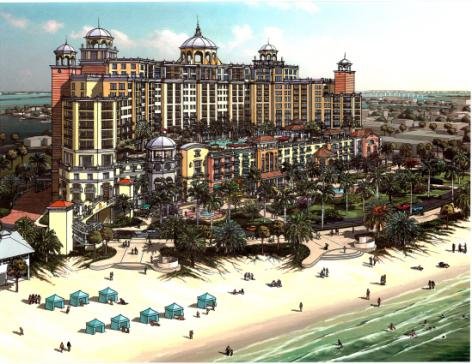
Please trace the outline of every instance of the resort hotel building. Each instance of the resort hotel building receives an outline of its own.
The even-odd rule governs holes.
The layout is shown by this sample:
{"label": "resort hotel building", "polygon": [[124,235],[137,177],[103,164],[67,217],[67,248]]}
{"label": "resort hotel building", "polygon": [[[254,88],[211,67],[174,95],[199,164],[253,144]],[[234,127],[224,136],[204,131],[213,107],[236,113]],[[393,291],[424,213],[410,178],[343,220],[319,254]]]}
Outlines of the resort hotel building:
{"label": "resort hotel building", "polygon": [[[345,57],[338,62],[333,78],[300,78],[298,66],[286,64],[273,44],[263,44],[253,62],[246,64],[225,63],[219,58],[217,45],[203,35],[198,23],[194,35],[183,43],[176,52],[177,61],[161,61],[138,58],[119,58],[113,35],[107,30],[99,26],[87,32],[79,52],[67,42],[54,50],[55,64],[51,65],[52,111],[52,197],[77,203],[106,201],[123,191],[127,191],[137,177],[147,173],[151,189],[155,178],[164,178],[187,186],[195,178],[207,178],[212,187],[229,178],[247,175],[251,166],[259,168],[262,178],[280,183],[282,174],[280,169],[283,162],[303,164],[316,157],[321,163],[337,158],[348,160],[358,154],[366,155],[378,150],[380,139],[374,133],[362,130],[361,109],[361,94],[355,92],[355,72],[350,61]],[[271,122],[277,131],[275,136],[254,135],[237,141],[201,141],[178,145],[164,134],[179,129],[187,129],[195,136],[195,124],[202,123],[208,125],[223,120],[234,129],[255,128]],[[146,143],[137,139],[137,129],[141,123],[148,123],[156,137]],[[308,123],[315,123],[322,128],[322,135],[316,139],[308,138],[305,128]],[[128,153],[124,147],[128,143],[134,144],[142,153]]]}

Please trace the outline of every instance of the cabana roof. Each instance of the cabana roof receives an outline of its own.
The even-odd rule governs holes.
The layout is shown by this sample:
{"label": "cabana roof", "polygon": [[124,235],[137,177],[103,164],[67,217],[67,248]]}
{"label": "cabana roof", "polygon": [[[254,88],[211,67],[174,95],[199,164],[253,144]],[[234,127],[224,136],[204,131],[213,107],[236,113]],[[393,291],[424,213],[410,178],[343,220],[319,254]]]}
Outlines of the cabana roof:
{"label": "cabana roof", "polygon": [[112,318],[111,317],[111,321],[116,322],[121,322],[128,321],[130,320],[126,317],[120,314],[116,316]]}
{"label": "cabana roof", "polygon": [[64,301],[64,298],[61,297],[55,294],[54,295],[47,297],[46,300],[49,301],[57,302]]}
{"label": "cabana roof", "polygon": [[99,292],[99,293],[104,294],[117,294],[117,292],[109,287],[108,287],[100,291]]}
{"label": "cabana roof", "polygon": [[155,315],[159,313],[151,308],[148,308],[144,310],[139,313],[147,316]]}
{"label": "cabana roof", "polygon": [[98,327],[104,325],[104,323],[97,319],[94,319],[86,323],[87,326],[96,327]]}
{"label": "cabana roof", "polygon": [[71,294],[71,297],[84,298],[88,297],[89,295],[86,293],[80,290],[77,291]]}
{"label": "cabana roof", "polygon": [[209,300],[216,300],[216,297],[212,295],[207,292],[203,294],[202,295],[197,297],[198,299]]}
{"label": "cabana roof", "polygon": [[184,307],[177,305],[179,304],[173,303],[172,304],[165,307],[166,311],[167,309],[172,310],[182,310],[183,308]]}

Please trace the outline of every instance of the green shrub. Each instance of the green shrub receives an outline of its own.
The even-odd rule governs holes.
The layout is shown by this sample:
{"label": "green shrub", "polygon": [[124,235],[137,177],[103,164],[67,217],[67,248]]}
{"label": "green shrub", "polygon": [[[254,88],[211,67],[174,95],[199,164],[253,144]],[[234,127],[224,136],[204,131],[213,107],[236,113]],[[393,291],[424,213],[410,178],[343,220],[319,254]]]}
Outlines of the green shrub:
{"label": "green shrub", "polygon": [[49,226],[49,212],[47,212],[47,213],[43,215],[39,221],[39,223],[44,225]]}
{"label": "green shrub", "polygon": [[10,213],[11,210],[7,208],[0,208],[0,218],[6,216]]}

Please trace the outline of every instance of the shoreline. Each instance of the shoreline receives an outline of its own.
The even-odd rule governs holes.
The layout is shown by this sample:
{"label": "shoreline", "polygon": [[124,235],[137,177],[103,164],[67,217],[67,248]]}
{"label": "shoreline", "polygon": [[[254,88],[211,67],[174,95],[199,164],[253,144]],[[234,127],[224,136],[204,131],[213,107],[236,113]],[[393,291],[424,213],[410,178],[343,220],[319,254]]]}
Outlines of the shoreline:
{"label": "shoreline", "polygon": [[[237,352],[238,348],[246,347],[257,342],[262,341],[294,331],[302,330],[307,327],[323,321],[328,318],[339,316],[345,314],[352,313],[366,307],[366,301],[359,298],[355,298],[335,307],[320,309],[313,308],[302,313],[304,314],[296,318],[291,314],[286,314],[276,321],[272,320],[253,324],[244,331],[244,337],[238,333],[223,335],[216,339],[203,345],[186,345],[185,348],[178,348],[178,353],[165,354],[154,358],[151,362],[211,362],[224,354],[218,353],[223,351],[228,344]],[[381,296],[383,303],[396,298],[403,294],[407,294],[425,287],[424,279],[411,282],[402,286],[397,286],[385,289]],[[433,275],[425,277],[438,282],[442,282],[469,271],[469,266],[463,265],[464,266],[453,267]],[[151,354],[149,353],[138,356],[134,361],[149,361]],[[375,302],[372,299],[368,302]]]}

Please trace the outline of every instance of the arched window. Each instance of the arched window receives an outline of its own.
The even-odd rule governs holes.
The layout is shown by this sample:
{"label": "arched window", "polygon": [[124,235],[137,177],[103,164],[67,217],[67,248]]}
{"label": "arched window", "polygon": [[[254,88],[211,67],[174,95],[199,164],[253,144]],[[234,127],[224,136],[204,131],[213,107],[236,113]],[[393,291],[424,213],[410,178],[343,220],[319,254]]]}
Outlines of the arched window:
{"label": "arched window", "polygon": [[210,58],[210,54],[211,53],[207,52],[205,54],[205,59],[208,64],[209,64],[211,59]]}
{"label": "arched window", "polygon": [[192,62],[192,56],[191,52],[188,52],[187,55],[187,63],[191,64]]}
{"label": "arched window", "polygon": [[194,63],[197,64],[201,64],[202,62],[203,55],[202,52],[196,52],[194,58]]}

